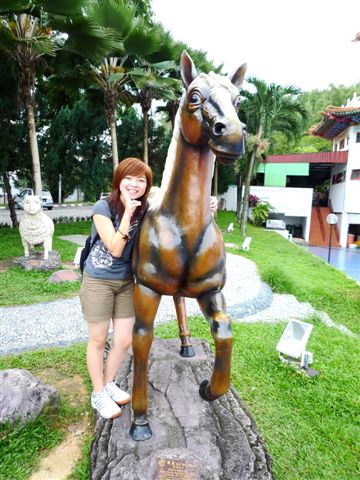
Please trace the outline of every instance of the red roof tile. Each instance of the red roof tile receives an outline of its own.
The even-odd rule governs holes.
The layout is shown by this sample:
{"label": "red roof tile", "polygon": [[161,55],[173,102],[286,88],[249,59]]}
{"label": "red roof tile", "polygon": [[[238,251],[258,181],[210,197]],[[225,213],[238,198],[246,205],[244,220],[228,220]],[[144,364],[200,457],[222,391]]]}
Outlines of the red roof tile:
{"label": "red roof tile", "polygon": [[306,153],[295,154],[277,155],[270,155],[264,163],[337,163],[341,164],[343,163],[347,163],[348,157],[348,151],[337,151],[333,152],[328,152]]}

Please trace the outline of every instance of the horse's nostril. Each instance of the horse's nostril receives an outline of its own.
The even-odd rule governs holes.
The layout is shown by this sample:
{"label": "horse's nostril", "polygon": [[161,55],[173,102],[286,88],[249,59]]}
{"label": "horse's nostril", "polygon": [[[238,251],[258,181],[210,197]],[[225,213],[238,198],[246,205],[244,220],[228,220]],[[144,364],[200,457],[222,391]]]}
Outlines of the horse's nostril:
{"label": "horse's nostril", "polygon": [[222,122],[216,122],[214,125],[213,130],[214,134],[218,136],[222,135],[226,127]]}

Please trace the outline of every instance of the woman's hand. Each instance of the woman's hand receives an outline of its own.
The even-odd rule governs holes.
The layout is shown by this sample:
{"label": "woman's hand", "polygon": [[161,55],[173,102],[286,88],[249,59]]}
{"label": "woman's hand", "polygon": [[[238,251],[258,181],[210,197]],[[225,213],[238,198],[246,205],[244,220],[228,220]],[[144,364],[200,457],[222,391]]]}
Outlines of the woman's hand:
{"label": "woman's hand", "polygon": [[125,213],[130,219],[138,206],[141,206],[141,201],[133,199],[131,199],[128,193],[125,188],[121,187],[120,186],[121,198],[124,205]]}
{"label": "woman's hand", "polygon": [[210,209],[211,213],[216,213],[216,212],[218,209],[218,201],[216,196],[210,196]]}

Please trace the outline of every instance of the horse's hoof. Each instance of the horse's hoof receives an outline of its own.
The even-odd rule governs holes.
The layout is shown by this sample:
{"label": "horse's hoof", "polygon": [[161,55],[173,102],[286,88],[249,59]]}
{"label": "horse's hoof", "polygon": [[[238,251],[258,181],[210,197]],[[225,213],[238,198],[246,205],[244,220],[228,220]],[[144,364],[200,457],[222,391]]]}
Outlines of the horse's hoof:
{"label": "horse's hoof", "polygon": [[144,441],[150,439],[152,436],[152,431],[150,426],[149,423],[142,425],[137,425],[134,423],[132,423],[129,433],[132,438],[136,441]]}
{"label": "horse's hoof", "polygon": [[181,346],[180,355],[183,357],[188,358],[196,356],[193,348],[190,344],[189,346]]}
{"label": "horse's hoof", "polygon": [[200,385],[199,390],[199,394],[202,399],[209,402],[210,401],[211,401],[206,395],[206,388],[209,383],[209,381],[208,380],[204,380]]}

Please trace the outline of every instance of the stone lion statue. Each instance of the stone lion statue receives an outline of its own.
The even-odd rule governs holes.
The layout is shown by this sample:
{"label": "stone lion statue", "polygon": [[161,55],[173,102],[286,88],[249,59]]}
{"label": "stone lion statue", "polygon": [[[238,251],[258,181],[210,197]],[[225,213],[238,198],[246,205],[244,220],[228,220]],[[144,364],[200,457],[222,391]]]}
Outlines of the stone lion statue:
{"label": "stone lion statue", "polygon": [[45,260],[49,258],[49,254],[52,250],[52,239],[54,231],[54,224],[51,218],[46,215],[42,210],[40,198],[34,195],[26,195],[24,199],[24,214],[20,221],[19,228],[22,242],[24,249],[24,253],[25,257],[29,257],[29,253],[30,247],[39,244],[44,244],[44,258]]}

